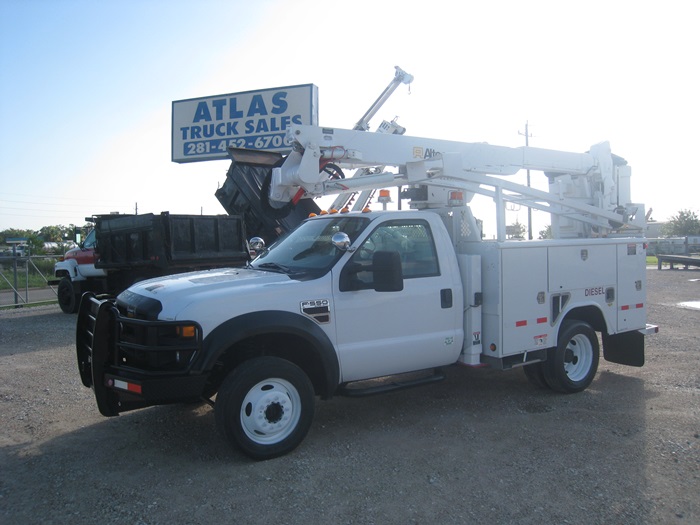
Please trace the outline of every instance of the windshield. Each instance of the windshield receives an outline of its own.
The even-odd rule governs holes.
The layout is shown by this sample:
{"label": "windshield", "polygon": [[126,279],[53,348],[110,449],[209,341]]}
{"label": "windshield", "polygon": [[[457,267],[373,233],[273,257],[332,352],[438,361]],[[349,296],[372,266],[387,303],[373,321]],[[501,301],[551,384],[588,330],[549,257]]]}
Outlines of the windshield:
{"label": "windshield", "polygon": [[345,232],[353,243],[370,221],[367,217],[332,216],[328,218],[309,220],[305,222],[283,239],[276,243],[252,262],[252,267],[265,270],[277,271],[289,274],[301,274],[311,278],[315,278],[325,274],[344,253],[333,245],[331,241],[332,236],[339,232]]}
{"label": "windshield", "polygon": [[94,248],[96,244],[96,238],[95,229],[94,229],[89,232],[84,241],[82,244],[82,249],[87,249]]}

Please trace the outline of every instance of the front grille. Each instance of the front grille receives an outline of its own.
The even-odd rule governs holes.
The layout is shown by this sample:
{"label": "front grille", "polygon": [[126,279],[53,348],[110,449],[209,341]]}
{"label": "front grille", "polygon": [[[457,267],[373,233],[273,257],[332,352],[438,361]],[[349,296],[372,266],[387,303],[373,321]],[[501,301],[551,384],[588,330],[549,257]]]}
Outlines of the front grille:
{"label": "front grille", "polygon": [[202,329],[197,323],[176,321],[151,321],[127,318],[120,315],[116,321],[118,326],[117,335],[114,347],[113,365],[119,368],[137,371],[148,374],[163,374],[186,371],[201,347],[202,337]]}
{"label": "front grille", "polygon": [[193,360],[201,348],[202,338],[202,330],[199,324],[189,321],[161,321],[131,318],[125,315],[124,310],[116,307],[112,300],[98,298],[93,293],[87,293],[83,299],[78,317],[76,344],[81,378],[85,386],[93,386],[93,368],[96,361],[100,369],[114,368],[113,372],[128,371],[144,375],[157,375],[187,372]]}

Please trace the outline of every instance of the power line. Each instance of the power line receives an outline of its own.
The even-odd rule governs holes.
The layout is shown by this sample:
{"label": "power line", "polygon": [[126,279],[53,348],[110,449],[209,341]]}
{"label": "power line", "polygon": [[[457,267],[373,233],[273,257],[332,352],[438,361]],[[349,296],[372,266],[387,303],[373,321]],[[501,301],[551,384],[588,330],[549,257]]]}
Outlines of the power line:
{"label": "power line", "polygon": [[28,217],[42,217],[46,218],[57,217],[72,217],[81,215],[85,215],[80,212],[57,211],[43,210],[34,210],[28,209],[26,213],[4,212],[0,213],[0,216]]}
{"label": "power line", "polygon": [[115,205],[124,203],[124,201],[120,201],[104,199],[83,198],[75,197],[61,197],[60,202],[56,202],[56,200],[47,201],[43,200],[39,196],[38,200],[33,200],[29,201],[12,199],[5,198],[9,195],[13,195],[21,197],[28,197],[32,199],[36,199],[37,195],[15,194],[3,192],[3,197],[0,198],[0,202],[21,203],[25,203],[43,205],[62,205],[66,201],[73,201],[77,203],[90,203],[91,205],[95,203],[109,203]]}
{"label": "power line", "polygon": [[9,198],[7,193],[3,193],[0,199],[0,217],[5,217],[6,221],[11,217],[16,218],[24,218],[45,220],[49,222],[59,222],[67,220],[71,222],[81,222],[88,215],[98,213],[109,213],[116,211],[130,214],[134,208],[134,204],[121,201],[102,199],[90,199],[71,197],[48,201],[35,195],[24,194],[8,194],[21,198],[15,199]]}
{"label": "power line", "polygon": [[[85,213],[86,206],[75,205],[73,209],[48,209],[44,207],[39,208],[23,206],[19,207],[11,206],[0,206],[0,210],[10,210],[32,212],[46,212],[54,214],[66,214]],[[104,204],[100,205],[95,205],[91,203],[88,208],[91,212],[97,208],[107,208],[112,209],[116,208],[121,209],[133,209],[134,204],[107,205]]]}

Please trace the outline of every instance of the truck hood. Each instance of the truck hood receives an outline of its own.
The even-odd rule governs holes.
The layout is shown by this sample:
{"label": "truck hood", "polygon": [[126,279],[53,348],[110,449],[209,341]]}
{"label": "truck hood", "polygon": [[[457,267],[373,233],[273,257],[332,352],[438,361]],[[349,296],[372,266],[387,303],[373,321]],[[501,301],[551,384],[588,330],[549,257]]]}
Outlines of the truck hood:
{"label": "truck hood", "polygon": [[143,281],[135,284],[120,294],[117,299],[118,303],[126,308],[150,317],[146,312],[139,312],[141,306],[145,304],[149,305],[149,311],[157,302],[160,311],[158,318],[171,320],[180,318],[179,314],[187,309],[189,305],[194,303],[213,305],[221,301],[231,304],[240,296],[258,296],[265,290],[274,285],[294,282],[285,274],[267,271],[239,268],[229,268],[192,272],[172,275]]}

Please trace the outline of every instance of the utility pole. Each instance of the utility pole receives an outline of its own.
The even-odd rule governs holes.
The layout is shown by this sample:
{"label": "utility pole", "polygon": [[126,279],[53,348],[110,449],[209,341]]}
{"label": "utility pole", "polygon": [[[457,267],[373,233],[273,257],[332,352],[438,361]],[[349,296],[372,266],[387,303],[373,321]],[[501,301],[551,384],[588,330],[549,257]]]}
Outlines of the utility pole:
{"label": "utility pole", "polygon": [[[527,223],[528,239],[531,240],[533,239],[532,232],[532,208],[528,206],[527,211]],[[525,135],[525,144],[527,148],[529,145],[529,137],[531,136],[529,132],[529,121],[526,121],[525,130],[524,137]],[[528,169],[526,170],[527,176],[527,187],[530,187],[531,183],[530,176],[530,170]],[[524,133],[517,132],[522,135]]]}

